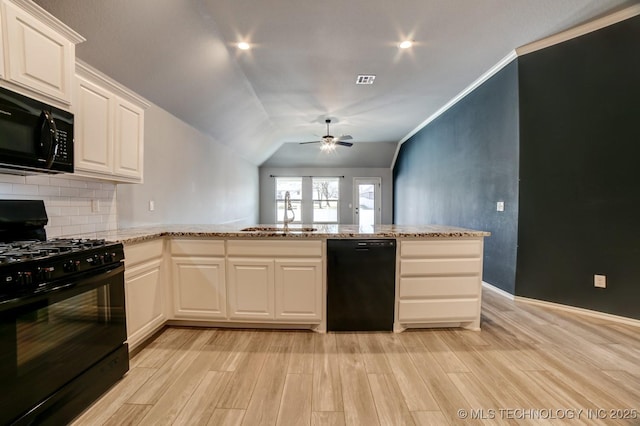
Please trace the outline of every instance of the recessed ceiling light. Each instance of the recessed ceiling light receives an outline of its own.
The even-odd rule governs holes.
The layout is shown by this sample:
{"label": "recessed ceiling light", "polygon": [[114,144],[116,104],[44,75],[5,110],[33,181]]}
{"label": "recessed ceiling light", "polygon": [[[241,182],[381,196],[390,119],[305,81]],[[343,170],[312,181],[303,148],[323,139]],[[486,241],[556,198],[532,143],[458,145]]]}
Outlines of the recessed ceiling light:
{"label": "recessed ceiling light", "polygon": [[237,45],[238,48],[242,50],[246,50],[250,49],[250,47],[249,43],[245,42],[239,42]]}
{"label": "recessed ceiling light", "polygon": [[411,40],[405,40],[399,44],[399,47],[402,49],[406,49],[411,47],[413,43]]}

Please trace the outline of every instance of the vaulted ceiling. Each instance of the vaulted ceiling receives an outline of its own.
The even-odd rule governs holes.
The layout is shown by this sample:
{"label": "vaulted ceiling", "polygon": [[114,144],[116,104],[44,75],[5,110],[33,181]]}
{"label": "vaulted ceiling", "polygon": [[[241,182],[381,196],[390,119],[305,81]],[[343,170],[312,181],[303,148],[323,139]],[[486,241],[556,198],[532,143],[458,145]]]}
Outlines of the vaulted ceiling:
{"label": "vaulted ceiling", "polygon": [[[322,0],[34,0],[88,39],[77,47],[78,57],[258,165],[381,167],[390,166],[396,144],[421,123],[516,48],[638,2],[623,0]],[[332,118],[332,135],[352,134],[354,148],[339,147],[330,157],[320,155],[318,145],[300,145],[295,142],[314,140],[325,133],[324,119]],[[358,74],[375,74],[374,85],[355,85]],[[402,51],[397,44],[406,39],[415,41],[412,47]],[[249,42],[252,48],[243,52],[235,46],[238,41]]]}

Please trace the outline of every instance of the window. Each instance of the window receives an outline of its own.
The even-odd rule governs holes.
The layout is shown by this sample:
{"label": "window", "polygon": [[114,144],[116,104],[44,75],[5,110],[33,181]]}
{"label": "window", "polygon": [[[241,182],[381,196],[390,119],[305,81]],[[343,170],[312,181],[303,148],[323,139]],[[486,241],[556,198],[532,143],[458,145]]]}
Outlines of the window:
{"label": "window", "polygon": [[[275,177],[275,213],[276,223],[283,223],[285,210],[284,198],[287,191],[290,195],[291,204],[295,215],[294,223],[339,223],[340,213],[340,205],[339,201],[340,191],[340,177],[318,177],[304,176],[302,177]],[[288,216],[291,217],[291,211]]]}
{"label": "window", "polygon": [[[302,199],[302,178],[298,177],[288,178],[280,177],[276,179],[276,221],[281,224],[284,220],[285,203],[284,205],[285,193],[289,191],[291,204],[295,215],[294,222],[301,223],[302,221],[302,213],[301,209]],[[291,213],[289,210],[288,214],[291,218]]]}
{"label": "window", "polygon": [[313,223],[338,223],[339,213],[339,178],[312,178],[313,200],[312,199],[313,208]]}

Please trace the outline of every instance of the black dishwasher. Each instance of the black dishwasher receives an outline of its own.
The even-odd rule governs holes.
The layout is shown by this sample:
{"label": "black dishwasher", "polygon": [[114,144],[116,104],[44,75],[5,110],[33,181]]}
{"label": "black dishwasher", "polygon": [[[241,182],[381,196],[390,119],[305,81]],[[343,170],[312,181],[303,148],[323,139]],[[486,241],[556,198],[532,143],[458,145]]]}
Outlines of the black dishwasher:
{"label": "black dishwasher", "polygon": [[394,319],[396,252],[396,241],[392,239],[328,239],[327,244],[327,331],[392,331]]}

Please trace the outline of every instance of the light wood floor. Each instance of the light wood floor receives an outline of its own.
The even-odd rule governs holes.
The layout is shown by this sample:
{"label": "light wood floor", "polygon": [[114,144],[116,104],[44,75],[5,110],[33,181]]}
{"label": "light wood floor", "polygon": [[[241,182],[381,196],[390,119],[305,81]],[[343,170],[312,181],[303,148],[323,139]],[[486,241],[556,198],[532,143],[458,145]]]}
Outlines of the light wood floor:
{"label": "light wood floor", "polygon": [[[547,424],[640,424],[640,397],[640,328],[514,302],[486,290],[483,295],[482,332],[453,329],[409,331],[400,334],[384,333],[336,333],[320,334],[302,331],[275,331],[169,328],[132,359],[130,373],[73,423],[95,425],[344,425]],[[633,419],[612,419],[616,415],[637,417]],[[471,421],[471,415],[485,419]]]}

